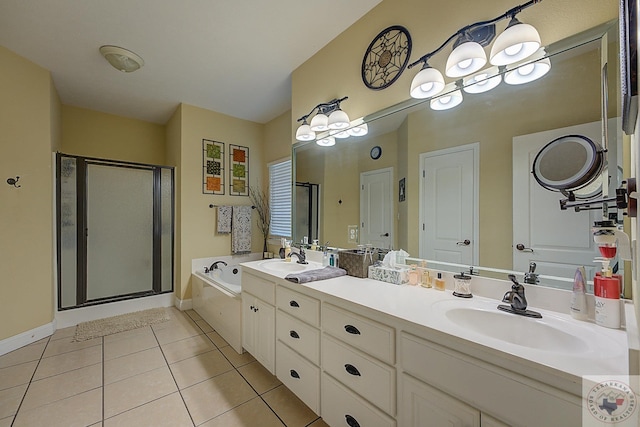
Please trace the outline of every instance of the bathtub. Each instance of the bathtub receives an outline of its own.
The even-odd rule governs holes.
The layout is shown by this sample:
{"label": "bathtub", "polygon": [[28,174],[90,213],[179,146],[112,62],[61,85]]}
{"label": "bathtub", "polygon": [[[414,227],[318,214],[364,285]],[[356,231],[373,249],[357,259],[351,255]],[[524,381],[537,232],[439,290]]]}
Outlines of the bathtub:
{"label": "bathtub", "polygon": [[238,264],[230,264],[206,273],[202,270],[196,271],[192,276],[192,290],[193,308],[207,323],[239,353],[243,353],[242,344],[242,324],[241,319],[242,315],[241,290],[241,270]]}

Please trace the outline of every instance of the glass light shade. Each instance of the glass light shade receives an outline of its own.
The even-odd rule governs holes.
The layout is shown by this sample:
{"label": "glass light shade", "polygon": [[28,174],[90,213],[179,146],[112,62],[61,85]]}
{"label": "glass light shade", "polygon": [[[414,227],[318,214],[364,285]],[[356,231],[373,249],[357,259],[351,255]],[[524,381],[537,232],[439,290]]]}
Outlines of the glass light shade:
{"label": "glass light shade", "polygon": [[410,93],[411,97],[419,99],[427,98],[438,94],[443,90],[445,85],[443,76],[439,71],[425,64],[425,67],[413,78]]}
{"label": "glass light shade", "polygon": [[299,127],[296,132],[296,140],[301,141],[309,141],[314,140],[316,136],[315,132],[313,132],[308,124],[304,124],[300,126]]}
{"label": "glass light shade", "polygon": [[315,115],[311,121],[310,125],[310,129],[315,132],[319,132],[328,130],[328,117],[323,114],[319,113]]}
{"label": "glass light shade", "polygon": [[463,89],[465,92],[474,94],[486,92],[498,86],[502,80],[498,67],[494,66],[467,77],[463,78]]}
{"label": "glass light shade", "polygon": [[492,47],[490,57],[490,63],[493,65],[509,65],[525,59],[537,51],[541,44],[541,40],[537,31],[532,25],[520,23],[516,21],[515,25],[512,23],[506,30],[497,37]]}
{"label": "glass light shade", "polygon": [[430,101],[430,107],[434,110],[445,110],[453,108],[462,103],[463,99],[462,92],[459,90],[454,90],[454,91],[447,93],[435,98]]}
{"label": "glass light shade", "polygon": [[322,146],[326,147],[335,145],[335,138],[332,136],[327,136],[316,140],[316,144]]}
{"label": "glass light shade", "polygon": [[341,139],[350,137],[351,136],[352,136],[347,129],[343,129],[345,130],[337,130],[330,132],[330,136],[332,136],[336,138],[341,138]]}
{"label": "glass light shade", "polygon": [[343,110],[337,109],[330,114],[328,118],[328,129],[343,129],[348,128],[350,124],[350,120],[348,116]]}
{"label": "glass light shade", "polygon": [[347,131],[353,136],[363,136],[367,134],[368,132],[368,125],[367,123],[363,123],[359,125],[351,128]]}
{"label": "glass light shade", "polygon": [[485,51],[479,43],[468,41],[459,45],[452,51],[447,60],[445,74],[450,77],[460,77],[468,75],[482,68],[487,63]]}
{"label": "glass light shade", "polygon": [[530,62],[519,66],[507,72],[504,79],[507,84],[513,85],[517,85],[531,82],[542,77],[550,71],[552,65],[548,57],[535,62]]}

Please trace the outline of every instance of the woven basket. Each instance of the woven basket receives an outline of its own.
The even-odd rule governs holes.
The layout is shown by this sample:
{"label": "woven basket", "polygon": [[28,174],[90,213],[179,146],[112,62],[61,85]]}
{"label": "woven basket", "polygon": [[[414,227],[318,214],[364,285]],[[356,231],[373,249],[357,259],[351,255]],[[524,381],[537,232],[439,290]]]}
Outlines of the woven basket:
{"label": "woven basket", "polygon": [[374,249],[372,254],[359,252],[356,250],[342,250],[338,252],[339,256],[339,267],[345,269],[347,273],[347,275],[362,278],[368,278],[368,267],[378,259],[377,249]]}

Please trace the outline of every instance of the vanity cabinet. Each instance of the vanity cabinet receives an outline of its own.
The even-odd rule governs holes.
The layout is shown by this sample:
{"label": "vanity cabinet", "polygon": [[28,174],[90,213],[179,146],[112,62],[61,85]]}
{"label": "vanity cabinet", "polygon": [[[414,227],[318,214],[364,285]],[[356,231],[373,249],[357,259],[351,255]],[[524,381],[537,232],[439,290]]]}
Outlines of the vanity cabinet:
{"label": "vanity cabinet", "polygon": [[440,391],[406,374],[402,374],[402,394],[401,403],[402,407],[401,426],[406,427],[441,426],[464,427],[481,427],[481,415],[479,411]]}
{"label": "vanity cabinet", "polygon": [[245,350],[252,354],[263,366],[273,374],[275,373],[275,306],[275,282],[244,272],[242,278],[242,344]]}
{"label": "vanity cabinet", "polygon": [[292,290],[279,284],[276,289],[276,335],[277,339],[276,348],[276,376],[310,408],[316,413],[320,413],[320,301]]}
{"label": "vanity cabinet", "polygon": [[[391,425],[396,424],[392,419],[396,413],[396,371],[393,365],[395,358],[395,332],[394,328],[325,302],[322,307],[322,351],[323,387],[325,383],[337,392],[345,393],[345,389],[355,395],[352,400],[367,414],[375,414],[376,418],[392,420]],[[335,414],[336,409],[331,401],[324,398],[326,394],[323,389],[322,412],[323,416],[328,413],[337,418],[339,414]]]}

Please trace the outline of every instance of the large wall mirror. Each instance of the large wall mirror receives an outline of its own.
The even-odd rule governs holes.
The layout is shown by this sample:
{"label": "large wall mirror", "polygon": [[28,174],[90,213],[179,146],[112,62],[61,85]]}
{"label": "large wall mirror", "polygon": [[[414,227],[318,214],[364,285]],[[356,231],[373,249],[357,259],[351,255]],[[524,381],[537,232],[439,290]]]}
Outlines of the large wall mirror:
{"label": "large wall mirror", "polygon": [[[560,210],[559,203],[564,195],[541,188],[531,176],[531,163],[539,150],[547,143],[563,135],[575,134],[587,136],[600,144],[607,144],[607,164],[603,178],[590,191],[599,195],[602,182],[614,195],[630,164],[627,138],[623,138],[620,122],[618,23],[610,22],[545,47],[546,57],[551,61],[551,70],[541,79],[522,85],[501,84],[489,92],[474,94],[464,92],[463,103],[452,110],[436,111],[430,108],[430,100],[410,100],[364,117],[370,129],[367,137],[340,139],[333,147],[322,147],[313,143],[296,143],[293,148],[295,192],[294,197],[294,241],[299,242],[305,237],[340,248],[353,248],[360,243],[406,250],[413,257],[455,266],[479,266],[495,270],[512,270],[522,274],[531,261],[537,262],[539,275],[561,278],[541,282],[552,286],[569,287],[576,265],[585,265],[593,273],[595,266],[590,260],[599,253],[592,241],[590,228],[595,218],[602,217],[602,210]],[[612,209],[610,214],[622,221],[622,213]],[[572,258],[577,247],[583,258]]]}

